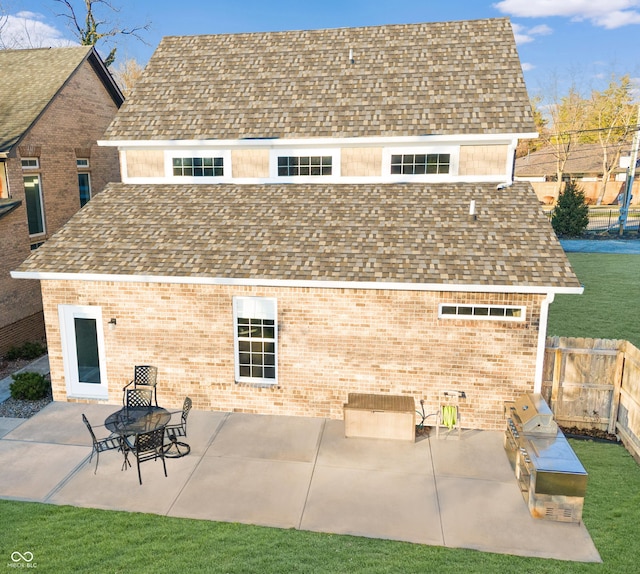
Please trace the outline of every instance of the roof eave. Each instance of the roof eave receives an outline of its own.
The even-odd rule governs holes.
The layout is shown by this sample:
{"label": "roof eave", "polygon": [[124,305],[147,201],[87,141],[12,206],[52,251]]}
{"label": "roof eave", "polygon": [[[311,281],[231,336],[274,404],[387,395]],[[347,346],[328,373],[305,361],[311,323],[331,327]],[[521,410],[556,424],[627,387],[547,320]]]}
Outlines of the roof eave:
{"label": "roof eave", "polygon": [[284,280],[261,278],[244,278],[192,276],[121,275],[117,274],[49,272],[13,270],[10,275],[16,279],[53,280],[134,283],[196,284],[203,285],[251,286],[290,288],[360,289],[367,290],[424,291],[539,294],[582,294],[585,289],[581,286],[577,287],[565,286],[536,285],[498,284],[487,285],[475,284],[379,282],[363,281],[317,280]]}
{"label": "roof eave", "polygon": [[539,135],[535,132],[507,132],[492,134],[428,134],[417,136],[392,136],[327,138],[254,138],[232,139],[204,139],[182,140],[167,139],[149,140],[98,140],[98,145],[107,147],[157,149],[174,148],[223,147],[227,148],[238,147],[261,147],[265,148],[276,147],[305,146],[303,145],[340,147],[351,146],[378,146],[386,144],[396,145],[440,143],[461,144],[475,142],[488,144],[493,143],[508,143],[518,139],[532,139]]}

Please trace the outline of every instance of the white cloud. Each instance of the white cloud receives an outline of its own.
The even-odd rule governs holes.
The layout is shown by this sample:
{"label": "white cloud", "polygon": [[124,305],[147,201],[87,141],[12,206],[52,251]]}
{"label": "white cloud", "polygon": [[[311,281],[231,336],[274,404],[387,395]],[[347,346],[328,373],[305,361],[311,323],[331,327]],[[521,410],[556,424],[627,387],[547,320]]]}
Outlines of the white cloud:
{"label": "white cloud", "polygon": [[553,32],[551,28],[545,25],[541,25],[530,28],[527,28],[518,24],[512,23],[515,40],[518,45],[531,42],[535,40],[535,36],[544,35],[548,35]]}
{"label": "white cloud", "polygon": [[533,64],[529,63],[524,63],[524,61],[521,65],[522,69],[524,72],[529,71],[534,69],[535,67]]}
{"label": "white cloud", "polygon": [[7,15],[5,20],[0,30],[0,36],[2,45],[7,48],[21,48],[54,47],[75,45],[76,43],[65,38],[62,32],[54,27],[46,23],[43,15],[38,13],[27,11],[23,11],[12,15]]}
{"label": "white cloud", "polygon": [[576,21],[588,20],[597,26],[612,29],[626,25],[640,23],[640,0],[503,0],[492,5],[502,12],[517,17],[531,17],[536,18],[557,16],[570,18]]}

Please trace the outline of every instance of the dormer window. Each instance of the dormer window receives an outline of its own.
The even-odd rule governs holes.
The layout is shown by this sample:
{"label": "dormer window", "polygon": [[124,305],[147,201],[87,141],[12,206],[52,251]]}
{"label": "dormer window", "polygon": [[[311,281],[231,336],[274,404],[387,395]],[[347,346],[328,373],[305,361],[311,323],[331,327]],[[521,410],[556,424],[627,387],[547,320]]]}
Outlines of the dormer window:
{"label": "dormer window", "polygon": [[436,174],[448,174],[450,171],[450,154],[445,154],[435,153],[433,154],[392,154],[391,159],[391,174],[406,174],[413,175]]}
{"label": "dormer window", "polygon": [[278,156],[278,177],[303,176],[328,176],[332,175],[332,156]]}
{"label": "dormer window", "polygon": [[200,177],[220,177],[224,175],[224,162],[222,157],[181,157],[177,158],[173,158],[173,176]]}
{"label": "dormer window", "polygon": [[270,156],[270,176],[275,179],[287,178],[291,181],[313,181],[319,178],[340,177],[340,149],[303,149],[282,149],[272,150]]}
{"label": "dormer window", "polygon": [[389,177],[391,181],[437,181],[458,175],[459,146],[420,146],[397,148],[386,148],[383,153],[383,176]]}
{"label": "dormer window", "polygon": [[209,181],[219,182],[224,179],[231,177],[231,155],[230,151],[206,150],[166,150],[165,155],[165,177],[172,179],[178,178],[182,183],[205,183]]}

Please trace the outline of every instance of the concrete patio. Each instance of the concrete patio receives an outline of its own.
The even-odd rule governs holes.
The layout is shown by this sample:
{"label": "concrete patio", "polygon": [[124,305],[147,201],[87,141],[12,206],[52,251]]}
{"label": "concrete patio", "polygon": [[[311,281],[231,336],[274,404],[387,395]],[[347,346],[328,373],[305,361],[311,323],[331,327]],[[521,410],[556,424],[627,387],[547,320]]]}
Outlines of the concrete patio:
{"label": "concrete patio", "polygon": [[122,456],[117,450],[101,453],[98,471],[94,476],[95,458],[89,465],[90,437],[80,418],[83,411],[95,426],[118,407],[54,402],[30,419],[0,419],[0,498],[242,523],[406,541],[421,544],[468,548],[491,552],[599,563],[601,559],[584,525],[535,520],[529,514],[502,446],[502,432],[464,431],[462,437],[423,438],[414,443],[344,437],[343,421],[216,412],[191,411],[187,439],[193,449],[188,457],[167,460],[168,479],[164,477],[160,462],[144,462],[140,487],[135,467],[121,472]]}

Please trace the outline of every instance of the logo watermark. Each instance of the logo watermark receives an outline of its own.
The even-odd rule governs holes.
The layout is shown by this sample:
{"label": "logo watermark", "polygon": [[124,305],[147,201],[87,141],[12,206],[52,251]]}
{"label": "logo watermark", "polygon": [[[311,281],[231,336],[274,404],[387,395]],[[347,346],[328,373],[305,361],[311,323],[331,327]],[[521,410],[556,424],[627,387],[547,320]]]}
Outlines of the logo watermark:
{"label": "logo watermark", "polygon": [[7,567],[14,568],[36,568],[37,564],[34,560],[34,556],[32,552],[28,551],[24,552],[15,551],[10,554],[11,562],[7,563]]}

